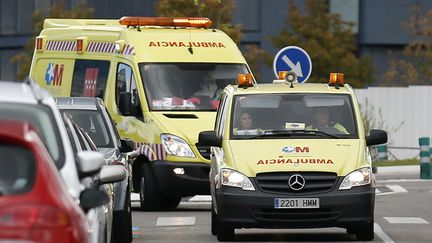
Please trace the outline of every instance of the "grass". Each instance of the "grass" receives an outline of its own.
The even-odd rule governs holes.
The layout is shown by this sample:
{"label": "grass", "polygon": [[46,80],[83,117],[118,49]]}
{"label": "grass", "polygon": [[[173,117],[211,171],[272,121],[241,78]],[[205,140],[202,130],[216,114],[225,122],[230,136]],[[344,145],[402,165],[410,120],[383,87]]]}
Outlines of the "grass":
{"label": "grass", "polygon": [[373,167],[388,166],[414,165],[419,165],[420,163],[419,159],[407,159],[405,160],[387,160],[377,161],[373,161],[372,165]]}

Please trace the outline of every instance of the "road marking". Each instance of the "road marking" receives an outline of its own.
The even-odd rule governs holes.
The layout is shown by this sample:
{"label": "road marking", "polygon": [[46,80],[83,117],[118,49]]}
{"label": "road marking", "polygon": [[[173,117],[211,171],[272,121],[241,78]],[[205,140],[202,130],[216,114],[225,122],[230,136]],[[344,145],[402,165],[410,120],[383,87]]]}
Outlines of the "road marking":
{"label": "road marking", "polygon": [[409,192],[406,189],[399,185],[385,185],[387,188],[391,190],[390,192],[386,192],[376,193],[376,195],[387,195],[397,193],[402,193]]}
{"label": "road marking", "polygon": [[211,196],[209,195],[197,195],[193,197],[188,200],[190,202],[208,202],[212,200]]}
{"label": "road marking", "polygon": [[384,217],[389,223],[394,224],[429,224],[429,222],[428,222],[422,218],[416,217]]}
{"label": "road marking", "polygon": [[430,184],[431,180],[425,179],[389,179],[387,180],[378,180],[375,182],[379,183],[398,182],[429,182]]}
{"label": "road marking", "polygon": [[140,195],[137,193],[131,193],[131,201],[140,201]]}
{"label": "road marking", "polygon": [[385,243],[394,243],[396,242],[392,240],[382,229],[378,223],[374,223],[374,231],[377,236]]}
{"label": "road marking", "polygon": [[381,192],[379,189],[375,189],[375,193],[378,194],[382,193]]}
{"label": "road marking", "polygon": [[397,193],[403,192],[407,192],[407,190],[399,185],[385,185],[394,192]]}
{"label": "road marking", "polygon": [[194,225],[195,223],[195,217],[158,217],[157,221],[156,226],[185,226]]}

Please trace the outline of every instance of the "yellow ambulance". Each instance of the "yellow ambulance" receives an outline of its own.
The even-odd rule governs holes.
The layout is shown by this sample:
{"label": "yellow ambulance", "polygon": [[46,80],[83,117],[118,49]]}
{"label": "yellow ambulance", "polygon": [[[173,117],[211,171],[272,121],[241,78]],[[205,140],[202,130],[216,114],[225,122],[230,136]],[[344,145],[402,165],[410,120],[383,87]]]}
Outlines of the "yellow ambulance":
{"label": "yellow ambulance", "polygon": [[211,129],[214,123],[220,93],[227,84],[235,83],[238,73],[250,73],[250,69],[236,44],[224,32],[210,27],[212,23],[208,18],[124,17],[118,20],[76,19],[46,19],[41,33],[36,39],[34,55],[31,66],[30,77],[56,96],[68,96],[75,97],[86,96],[102,98],[117,127],[121,137],[130,139],[135,142],[138,157],[133,161],[133,190],[140,193],[141,209],[154,209],[177,206],[183,197],[201,194],[209,194],[209,147],[196,145],[199,131]]}
{"label": "yellow ambulance", "polygon": [[374,236],[374,218],[375,184],[371,168],[371,159],[368,146],[387,142],[387,133],[382,130],[371,130],[369,135],[365,134],[358,104],[352,88],[347,84],[343,84],[343,74],[331,74],[329,84],[287,82],[295,79],[295,74],[282,72],[280,76],[286,75],[287,79],[280,79],[268,84],[253,84],[250,75],[239,75],[239,85],[229,85],[223,91],[214,130],[204,131],[199,134],[199,145],[211,146],[211,166],[210,177],[212,201],[211,232],[221,241],[232,240],[235,236],[235,228],[296,228],[339,227],[346,228],[348,233],[353,234],[360,240],[372,240]]}

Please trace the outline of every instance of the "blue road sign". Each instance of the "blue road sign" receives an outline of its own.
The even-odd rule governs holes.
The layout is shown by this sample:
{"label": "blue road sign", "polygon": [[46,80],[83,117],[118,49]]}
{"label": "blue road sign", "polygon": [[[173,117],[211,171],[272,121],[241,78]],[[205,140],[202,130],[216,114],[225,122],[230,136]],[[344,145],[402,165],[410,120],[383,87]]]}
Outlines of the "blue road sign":
{"label": "blue road sign", "polygon": [[287,46],[280,50],[276,55],[273,63],[273,67],[276,77],[278,77],[278,71],[292,71],[296,73],[298,82],[303,83],[309,78],[312,71],[312,63],[310,58],[306,51],[299,47],[295,46]]}

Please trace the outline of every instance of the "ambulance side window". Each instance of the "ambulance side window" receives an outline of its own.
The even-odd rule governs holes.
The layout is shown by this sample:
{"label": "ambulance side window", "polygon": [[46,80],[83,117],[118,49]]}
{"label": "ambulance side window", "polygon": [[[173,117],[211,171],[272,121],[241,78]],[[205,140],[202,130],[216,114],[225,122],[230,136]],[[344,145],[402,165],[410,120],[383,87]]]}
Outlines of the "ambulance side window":
{"label": "ambulance side window", "polygon": [[71,94],[72,97],[98,97],[103,99],[107,81],[110,63],[109,61],[99,60],[81,60],[77,59],[75,62],[72,81]]}
{"label": "ambulance side window", "polygon": [[215,127],[216,135],[218,136],[222,136],[225,129],[226,120],[227,110],[226,104],[227,98],[228,96],[224,93],[222,93],[221,99],[221,103],[218,110],[217,115]]}
{"label": "ambulance side window", "polygon": [[[136,82],[132,68],[128,65],[123,63],[119,63],[117,67],[116,84],[116,101],[117,105],[119,104],[119,100],[120,94],[125,92],[133,94],[132,95],[132,99],[131,101],[133,106],[140,107],[139,96],[138,94]],[[140,112],[138,112],[138,114],[143,114]]]}

